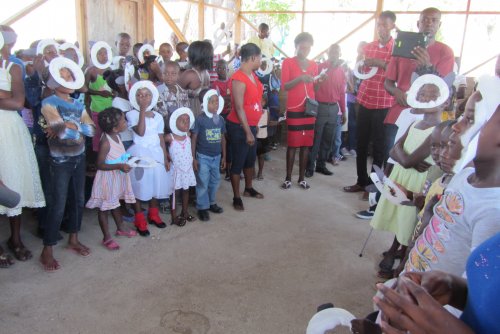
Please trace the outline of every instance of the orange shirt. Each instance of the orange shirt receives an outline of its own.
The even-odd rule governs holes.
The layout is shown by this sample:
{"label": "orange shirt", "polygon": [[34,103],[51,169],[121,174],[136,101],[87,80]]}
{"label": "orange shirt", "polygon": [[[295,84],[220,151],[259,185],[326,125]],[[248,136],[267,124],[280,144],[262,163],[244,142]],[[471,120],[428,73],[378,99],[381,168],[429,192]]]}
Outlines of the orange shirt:
{"label": "orange shirt", "polygon": [[255,83],[251,81],[249,77],[245,73],[240,70],[236,71],[230,79],[231,101],[231,110],[227,118],[228,121],[238,124],[240,124],[235,107],[234,96],[232,92],[232,80],[240,81],[246,85],[244,96],[243,106],[249,126],[257,126],[259,120],[262,115],[262,104],[263,86],[256,75],[252,71],[252,75]]}

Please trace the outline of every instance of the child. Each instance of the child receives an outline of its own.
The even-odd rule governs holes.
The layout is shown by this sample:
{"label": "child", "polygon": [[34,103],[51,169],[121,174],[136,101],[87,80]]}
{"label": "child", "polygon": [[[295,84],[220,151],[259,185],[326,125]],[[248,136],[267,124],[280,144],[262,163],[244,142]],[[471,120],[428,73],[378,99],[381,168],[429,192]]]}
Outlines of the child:
{"label": "child", "polygon": [[[190,222],[197,219],[188,213],[189,187],[196,186],[196,180],[193,169],[193,159],[191,147],[191,141],[188,135],[188,131],[192,126],[194,122],[194,116],[190,109],[184,107],[178,109],[172,114],[169,122],[172,133],[165,137],[165,142],[169,144],[169,152],[172,160],[173,168],[173,192],[171,200],[171,210],[172,224],[180,226],[184,226],[188,220]],[[175,204],[175,198],[177,189],[180,193],[182,198],[182,214],[176,217]]]}
{"label": "child", "polygon": [[[398,163],[394,167],[389,177],[393,181],[408,191],[418,193],[422,191],[427,175],[427,171],[418,171],[418,165],[424,162],[432,164],[430,156],[430,136],[435,126],[440,123],[441,113],[445,106],[449,93],[446,83],[440,78],[434,75],[424,75],[415,80],[409,92],[414,95],[408,97],[409,104],[425,115],[423,120],[413,123],[406,134],[397,142],[391,152],[391,157]],[[382,270],[391,271],[397,251],[402,244],[401,252],[405,253],[417,221],[417,215],[416,208],[411,206],[394,205],[385,198],[382,198],[378,205],[371,223],[374,228],[394,232],[396,236],[391,247],[384,255],[384,259],[379,265]],[[399,156],[412,154],[412,163],[402,161]]]}
{"label": "child", "polygon": [[168,124],[170,116],[176,109],[183,107],[190,107],[189,98],[187,92],[180,87],[177,83],[179,76],[180,68],[178,62],[168,61],[164,64],[163,73],[163,84],[157,87],[159,94],[158,103],[155,110],[164,118],[165,128],[165,132],[170,132]]}
{"label": "child", "polygon": [[[126,151],[133,156],[141,158],[147,158],[154,161],[154,165],[149,168],[136,168],[130,175],[133,191],[136,199],[149,202],[148,219],[150,224],[154,224],[157,228],[165,228],[166,224],[161,219],[159,215],[158,203],[158,199],[165,199],[169,197],[171,193],[172,183],[172,175],[170,172],[170,164],[163,138],[164,128],[163,118],[157,113],[151,110],[156,105],[158,98],[158,91],[151,81],[138,81],[131,88],[129,94],[129,99],[132,105],[135,109],[128,112],[127,115],[128,126],[133,130],[133,138],[134,144]],[[148,236],[149,233],[145,219],[138,212],[136,215],[135,225],[138,231],[141,236]]]}
{"label": "child", "polygon": [[222,59],[217,62],[217,66],[216,71],[217,71],[218,79],[211,84],[211,88],[217,90],[218,94],[223,98],[224,102],[224,106],[222,110],[221,115],[226,118],[230,111],[231,107],[230,103],[231,101],[229,81],[227,76],[229,69],[226,60]]}
{"label": "child", "polygon": [[48,143],[51,157],[50,162],[52,203],[48,213],[48,218],[45,223],[43,240],[44,246],[40,257],[40,261],[45,271],[55,271],[60,269],[60,265],[53,255],[53,247],[57,241],[60,226],[67,206],[68,218],[65,223],[69,236],[67,248],[79,255],[85,257],[90,255],[90,249],[78,240],[78,233],[81,226],[84,202],[85,166],[85,141],[84,136],[93,137],[95,130],[94,124],[86,112],[83,104],[69,96],[74,90],[82,87],[84,83],[84,75],[79,66],[67,58],[59,57],[51,61],[49,68],[50,77],[47,83],[48,87],[55,90],[55,94],[43,100],[41,112],[47,123]]}
{"label": "child", "polygon": [[187,67],[189,64],[188,58],[188,54],[187,49],[188,51],[189,44],[185,42],[179,42],[176,46],[176,51],[179,56],[179,58],[175,60],[179,65],[181,70],[181,72],[187,69]]}
{"label": "child", "polygon": [[[87,93],[90,97],[91,101],[90,106],[91,113],[94,124],[98,125],[98,113],[107,108],[112,107],[112,100],[113,96],[110,88],[107,84],[103,76],[104,72],[109,69],[112,61],[112,52],[110,47],[106,42],[100,41],[91,46],[91,57],[93,65],[87,69],[85,75],[86,85],[88,89]],[[99,140],[102,133],[98,126],[96,126],[96,133],[93,138],[92,145],[93,151],[96,152],[99,150]]]}
{"label": "child", "polygon": [[[109,250],[118,250],[119,246],[110,235],[108,225],[108,211],[111,211],[117,227],[116,234],[118,236],[133,237],[137,235],[135,231],[129,230],[124,226],[121,213],[119,209],[121,199],[128,203],[136,203],[128,173],[132,169],[127,163],[128,157],[119,135],[127,126],[124,114],[118,108],[107,108],[99,114],[99,125],[104,133],[101,139],[99,152],[96,164],[98,170],[94,179],[91,197],[87,203],[86,207],[91,209],[95,208],[99,208],[98,215],[99,224],[103,233],[103,239],[102,244]],[[136,208],[136,212],[140,212],[140,208]]]}
{"label": "child", "polygon": [[225,164],[226,146],[225,135],[226,131],[224,118],[219,116],[223,109],[224,101],[214,88],[210,90],[200,92],[200,98],[204,113],[200,115],[196,118],[195,125],[192,131],[192,144],[193,166],[194,170],[197,174],[196,195],[196,204],[198,211],[198,215],[201,221],[207,221],[210,219],[208,211],[219,214],[223,212],[223,208],[219,207],[216,203],[216,193],[218,189],[220,181],[220,168],[225,169]]}
{"label": "child", "polygon": [[162,70],[164,70],[163,66],[168,62],[170,62],[173,55],[173,50],[172,46],[168,43],[162,43],[159,48],[159,54],[161,58],[157,61],[162,65]]}

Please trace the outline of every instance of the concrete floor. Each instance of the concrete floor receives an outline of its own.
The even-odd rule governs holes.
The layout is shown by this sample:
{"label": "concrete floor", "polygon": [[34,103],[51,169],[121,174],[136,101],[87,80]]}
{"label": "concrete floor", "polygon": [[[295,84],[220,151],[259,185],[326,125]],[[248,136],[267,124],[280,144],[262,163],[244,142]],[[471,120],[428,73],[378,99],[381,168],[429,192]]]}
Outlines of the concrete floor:
{"label": "concrete floor", "polygon": [[[121,249],[112,253],[100,245],[102,237],[95,212],[86,210],[80,239],[93,250],[90,257],[82,258],[65,249],[63,242],[54,249],[63,269],[55,273],[45,273],[37,261],[42,242],[34,236],[35,224],[28,212],[24,226],[24,243],[34,252],[34,258],[26,263],[17,262],[12,268],[0,270],[0,333],[66,333],[217,334],[221,333],[276,334],[302,334],[319,304],[330,302],[359,316],[367,315],[372,309],[376,268],[381,252],[390,245],[392,235],[379,232],[373,233],[362,259],[357,256],[369,230],[368,221],[356,219],[352,213],[366,208],[367,202],[361,201],[358,194],[344,194],[340,187],[355,183],[355,162],[352,158],[336,167],[327,167],[336,172],[334,176],[316,175],[308,180],[312,188],[307,192],[297,186],[295,175],[293,187],[285,192],[278,187],[284,176],[285,147],[271,152],[272,161],[266,162],[263,181],[255,181],[255,188],[265,195],[265,200],[243,198],[246,212],[236,212],[231,205],[231,186],[222,180],[218,203],[226,209],[222,215],[211,214],[211,223],[193,222],[181,228],[174,226],[161,230],[151,227],[152,236],[148,238],[118,239]],[[0,221],[0,236],[8,236],[8,223],[3,217]]]}

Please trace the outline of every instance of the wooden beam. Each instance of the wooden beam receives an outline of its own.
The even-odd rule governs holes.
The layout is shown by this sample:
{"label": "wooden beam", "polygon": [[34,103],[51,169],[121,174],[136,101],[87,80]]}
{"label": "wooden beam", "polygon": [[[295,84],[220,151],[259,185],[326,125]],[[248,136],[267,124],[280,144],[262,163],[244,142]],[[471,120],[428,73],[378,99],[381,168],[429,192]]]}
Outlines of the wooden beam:
{"label": "wooden beam", "polygon": [[165,9],[161,3],[160,0],[154,0],[154,4],[155,6],[163,17],[179,39],[179,40],[183,42],[187,42],[187,40],[172,18]]}
{"label": "wooden beam", "polygon": [[[468,22],[469,16],[469,14],[467,13],[465,17],[464,27],[463,31],[461,44],[459,58],[460,56],[460,64],[461,64],[462,60],[463,53],[466,35]],[[469,12],[470,8],[471,0],[468,0],[467,5],[467,9],[466,7],[467,12]],[[459,64],[459,71],[458,71],[460,74],[460,69],[461,65],[460,66]]]}
{"label": "wooden beam", "polygon": [[[258,28],[250,21],[245,17],[242,15],[241,14],[241,19],[246,23],[253,29],[258,32]],[[280,48],[273,42],[273,46],[283,55],[288,58],[289,56]]]}
{"label": "wooden beam", "polygon": [[[11,26],[9,25],[11,25],[28,14],[48,1],[49,0],[38,0],[24,8],[5,20],[0,24],[5,25]],[[6,9],[4,6],[4,10]]]}
{"label": "wooden beam", "polygon": [[[351,36],[356,32],[361,29],[366,25],[372,20],[376,17],[375,16],[373,13],[373,15],[347,34],[332,44],[338,44],[345,40]],[[328,47],[312,59],[318,59],[323,53],[327,52],[329,47]]]}
{"label": "wooden beam", "polygon": [[[204,5],[205,7],[209,7],[225,11],[233,13],[235,13],[237,12],[233,9],[232,9],[218,5],[209,3],[207,3],[205,1]],[[199,2],[196,0],[181,0],[185,2],[198,4]]]}
{"label": "wooden beam", "polygon": [[241,10],[242,0],[235,0],[235,27],[234,40],[236,44],[240,44],[241,42],[241,31],[242,21]]}
{"label": "wooden beam", "polygon": [[[375,18],[378,18],[383,9],[384,1],[385,0],[377,0],[376,12],[375,13]],[[377,31],[377,27],[375,23],[374,30],[374,40],[377,40],[379,36],[378,35]]]}
{"label": "wooden beam", "polygon": [[87,6],[87,0],[75,0],[75,7],[77,26],[77,38],[80,44],[80,49],[84,56],[84,58],[88,58],[89,53],[88,36],[88,29]]}
{"label": "wooden beam", "polygon": [[205,16],[204,18],[205,11],[204,0],[198,0],[198,39],[200,40],[204,40],[205,38],[205,32],[204,34],[205,26]]}
{"label": "wooden beam", "polygon": [[483,66],[489,62],[497,58],[500,54],[497,54],[493,56],[484,61],[470,69],[462,73],[462,75],[466,76],[471,72]]}
{"label": "wooden beam", "polygon": [[[373,14],[376,12],[373,10],[328,10],[324,11],[316,10],[306,10],[305,13],[308,14],[350,14]],[[298,10],[290,11],[240,11],[244,15],[249,14],[300,14],[303,12]],[[488,15],[499,15],[500,11],[469,11],[468,14],[473,15],[479,15],[483,14]],[[396,14],[420,14],[422,11],[392,11]],[[467,11],[441,11],[442,14],[467,14]]]}
{"label": "wooden beam", "polygon": [[302,13],[301,28],[301,32],[304,32],[305,22],[305,14],[306,0],[302,0]]}

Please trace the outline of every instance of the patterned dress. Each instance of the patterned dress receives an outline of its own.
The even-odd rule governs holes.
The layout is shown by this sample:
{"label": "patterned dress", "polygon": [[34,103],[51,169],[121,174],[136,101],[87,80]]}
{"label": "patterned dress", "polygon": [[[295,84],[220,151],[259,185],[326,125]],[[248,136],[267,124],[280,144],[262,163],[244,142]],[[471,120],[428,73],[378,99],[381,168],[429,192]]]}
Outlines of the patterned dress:
{"label": "patterned dress", "polygon": [[[103,211],[114,209],[120,206],[119,200],[123,200],[127,203],[136,203],[129,174],[123,172],[119,170],[110,170],[106,171],[102,170],[98,170],[94,179],[91,196],[86,205],[87,208],[98,208]],[[111,137],[104,133],[110,144],[110,149],[106,157],[106,163],[111,164],[122,163],[123,158],[126,153],[125,149],[121,140],[118,135],[118,142],[114,141]]]}
{"label": "patterned dress", "polygon": [[188,189],[192,186],[196,186],[196,179],[193,168],[193,160],[191,148],[191,141],[188,136],[182,141],[176,140],[171,134],[172,138],[169,149],[170,153],[173,163],[173,190],[182,189]]}

